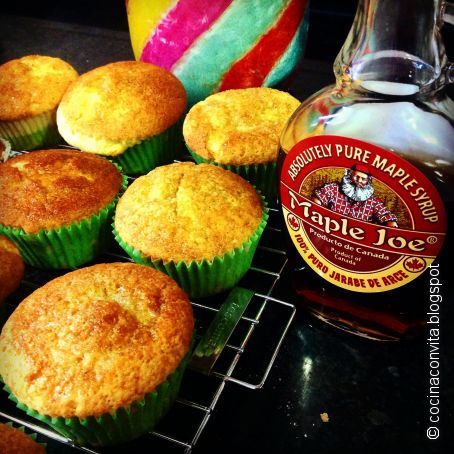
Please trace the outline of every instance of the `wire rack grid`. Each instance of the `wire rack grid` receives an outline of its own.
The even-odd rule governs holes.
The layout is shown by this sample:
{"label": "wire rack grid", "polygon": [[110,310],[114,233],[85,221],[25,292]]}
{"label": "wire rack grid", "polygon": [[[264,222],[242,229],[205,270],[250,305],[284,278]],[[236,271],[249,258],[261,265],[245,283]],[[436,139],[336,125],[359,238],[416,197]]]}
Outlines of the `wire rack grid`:
{"label": "wire rack grid", "polygon": [[[282,241],[280,215],[277,208],[271,206],[269,220],[256,252],[252,266],[238,285],[253,291],[253,297],[231,334],[227,343],[210,371],[200,371],[189,367],[184,377],[179,397],[167,416],[158,425],[155,430],[121,447],[108,447],[98,448],[77,446],[71,441],[24,414],[9,400],[5,392],[0,392],[0,422],[10,421],[38,434],[38,439],[47,444],[49,453],[68,453],[80,451],[90,453],[142,452],[152,448],[164,452],[191,452],[205,428],[219,401],[225,386],[230,382],[253,390],[263,387],[295,314],[295,306],[272,296],[273,291],[287,264],[287,257],[281,246]],[[7,316],[25,296],[51,279],[67,271],[46,272],[28,267],[19,290],[8,301],[6,307]],[[227,295],[221,294],[215,296],[191,301],[196,321],[196,331],[199,337],[204,333],[218,311]],[[95,263],[101,263],[131,260],[112,240],[107,252],[97,259]]]}

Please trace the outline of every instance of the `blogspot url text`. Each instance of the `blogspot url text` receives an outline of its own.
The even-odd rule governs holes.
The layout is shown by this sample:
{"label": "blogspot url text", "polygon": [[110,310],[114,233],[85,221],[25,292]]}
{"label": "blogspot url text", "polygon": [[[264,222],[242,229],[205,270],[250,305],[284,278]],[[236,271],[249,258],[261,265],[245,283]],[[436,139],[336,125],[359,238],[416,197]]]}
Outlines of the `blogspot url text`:
{"label": "blogspot url text", "polygon": [[429,412],[428,417],[428,425],[426,435],[429,440],[437,440],[440,436],[440,341],[440,309],[443,301],[442,290],[442,282],[440,278],[439,264],[431,264],[429,272],[430,276],[429,281],[429,300],[427,316],[428,320],[427,341],[428,349],[429,381],[428,385],[429,392],[427,396]]}

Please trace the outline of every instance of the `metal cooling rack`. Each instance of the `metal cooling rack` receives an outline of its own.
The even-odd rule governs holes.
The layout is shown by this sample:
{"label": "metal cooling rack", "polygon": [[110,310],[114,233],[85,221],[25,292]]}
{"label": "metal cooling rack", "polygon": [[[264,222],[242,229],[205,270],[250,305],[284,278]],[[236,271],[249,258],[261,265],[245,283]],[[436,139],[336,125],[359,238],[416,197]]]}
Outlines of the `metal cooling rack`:
{"label": "metal cooling rack", "polygon": [[[0,392],[0,422],[10,421],[38,434],[38,441],[47,443],[47,453],[73,453],[79,451],[98,454],[122,452],[142,452],[149,449],[155,449],[159,452],[173,452],[176,447],[179,452],[190,453],[200,437],[216,407],[227,383],[231,382],[250,389],[259,389],[264,385],[286,334],[295,314],[295,306],[271,296],[273,291],[287,264],[287,257],[281,246],[280,214],[276,208],[270,208],[270,217],[257,249],[252,266],[238,285],[253,291],[254,295],[245,312],[239,321],[211,371],[206,374],[189,367],[185,374],[178,399],[167,415],[152,432],[121,446],[121,452],[114,447],[97,448],[76,446],[72,442],[17,409],[4,392]],[[68,271],[43,271],[28,267],[23,281],[18,291],[7,300],[6,309],[9,314],[23,298],[46,282]],[[218,311],[226,295],[222,294],[192,301],[197,333],[203,334]],[[113,241],[107,253],[98,258],[95,263],[131,260]]]}

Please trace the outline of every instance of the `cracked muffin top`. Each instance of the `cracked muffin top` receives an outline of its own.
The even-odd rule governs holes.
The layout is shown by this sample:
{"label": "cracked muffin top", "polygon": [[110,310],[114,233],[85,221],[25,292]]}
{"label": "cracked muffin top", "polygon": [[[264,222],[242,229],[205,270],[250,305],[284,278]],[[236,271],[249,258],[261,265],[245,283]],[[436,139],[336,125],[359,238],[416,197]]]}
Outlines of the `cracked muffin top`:
{"label": "cracked muffin top", "polygon": [[189,350],[194,324],[191,305],[186,294],[170,277],[149,267],[130,263],[112,263],[91,266],[68,273],[49,282],[22,301],[5,324],[0,337],[0,375],[19,401],[42,414],[53,416],[84,418],[113,412],[143,398],[175,371]]}
{"label": "cracked muffin top", "polygon": [[279,142],[279,137],[288,119],[301,103],[288,93],[265,87],[252,88],[229,90],[212,95],[192,107],[185,119],[183,127],[183,133],[186,143],[191,150],[203,158],[223,165],[240,165],[263,164],[277,161]]}
{"label": "cracked muffin top", "polygon": [[251,184],[236,174],[210,164],[196,165],[190,162],[184,162],[159,167],[134,181],[119,200],[115,218],[115,227],[120,237],[124,242],[138,250],[146,257],[168,261],[176,261],[210,260],[217,256],[221,256],[245,243],[253,234],[261,222],[263,211],[261,198]]}
{"label": "cracked muffin top", "polygon": [[0,225],[21,229],[28,233],[36,233],[43,228],[47,230],[70,224],[92,216],[111,203],[121,188],[122,180],[121,174],[114,165],[104,158],[75,151],[55,149],[36,151],[12,158],[0,165]]}
{"label": "cracked muffin top", "polygon": [[8,61],[0,66],[0,120],[18,120],[50,111],[56,109],[69,85],[78,78],[78,73],[70,64],[58,58],[38,55],[29,55],[21,58]]}

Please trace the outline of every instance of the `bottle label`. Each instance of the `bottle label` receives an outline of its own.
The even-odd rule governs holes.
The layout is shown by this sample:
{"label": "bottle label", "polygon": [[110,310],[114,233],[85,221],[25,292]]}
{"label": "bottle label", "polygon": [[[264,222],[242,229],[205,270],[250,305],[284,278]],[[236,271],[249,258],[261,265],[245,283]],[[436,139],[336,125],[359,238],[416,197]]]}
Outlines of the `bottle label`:
{"label": "bottle label", "polygon": [[423,273],[439,253],[446,233],[446,217],[444,205],[438,192],[426,176],[406,160],[383,148],[358,140],[339,136],[321,135],[306,139],[296,144],[285,157],[281,170],[280,193],[283,214],[290,237],[299,253],[311,268],[329,282],[345,289],[360,292],[383,292],[405,285]]}

